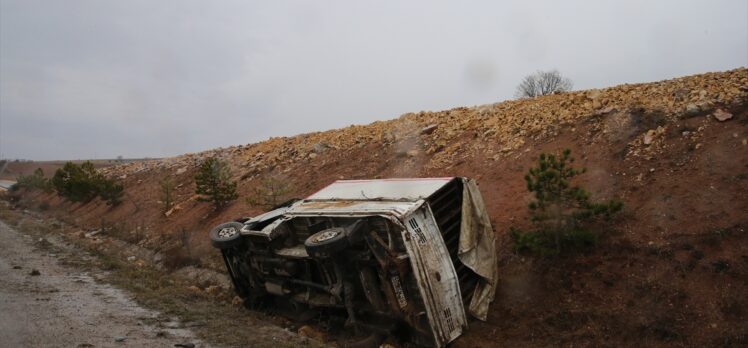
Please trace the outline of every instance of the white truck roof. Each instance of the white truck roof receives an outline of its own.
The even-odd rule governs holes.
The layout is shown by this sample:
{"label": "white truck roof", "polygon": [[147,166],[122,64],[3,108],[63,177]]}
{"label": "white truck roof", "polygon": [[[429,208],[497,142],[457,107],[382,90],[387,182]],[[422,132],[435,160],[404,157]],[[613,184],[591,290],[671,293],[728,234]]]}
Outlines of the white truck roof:
{"label": "white truck roof", "polygon": [[364,200],[371,201],[377,200],[394,201],[404,201],[415,202],[430,196],[450,181],[454,179],[453,177],[446,177],[444,178],[413,178],[391,179],[359,180],[339,180],[308,197],[306,200],[310,201],[325,200],[333,200],[356,201]]}

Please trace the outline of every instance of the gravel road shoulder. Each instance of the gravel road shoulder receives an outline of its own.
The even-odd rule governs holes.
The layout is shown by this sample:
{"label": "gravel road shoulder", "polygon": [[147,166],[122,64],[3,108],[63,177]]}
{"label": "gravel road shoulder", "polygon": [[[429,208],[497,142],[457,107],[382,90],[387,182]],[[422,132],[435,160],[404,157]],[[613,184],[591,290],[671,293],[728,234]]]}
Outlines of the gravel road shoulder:
{"label": "gravel road shoulder", "polygon": [[191,343],[198,347],[209,346],[196,338],[190,330],[181,328],[158,327],[149,323],[158,316],[157,312],[140,307],[121,290],[95,280],[96,275],[64,265],[59,260],[60,255],[39,246],[39,241],[12,228],[0,221],[0,314],[0,342],[9,347],[172,347],[176,344]]}

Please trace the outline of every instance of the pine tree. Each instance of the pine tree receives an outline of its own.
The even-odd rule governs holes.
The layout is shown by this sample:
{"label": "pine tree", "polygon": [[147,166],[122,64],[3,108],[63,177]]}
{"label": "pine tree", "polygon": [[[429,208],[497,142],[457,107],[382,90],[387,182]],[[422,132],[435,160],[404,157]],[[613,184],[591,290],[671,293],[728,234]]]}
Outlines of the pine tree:
{"label": "pine tree", "polygon": [[199,195],[198,200],[213,203],[215,208],[219,209],[225,206],[230,202],[237,198],[236,188],[237,184],[235,181],[231,181],[231,174],[227,162],[212,157],[205,160],[201,165],[195,177],[196,187],[195,193]]}
{"label": "pine tree", "polygon": [[572,167],[574,159],[570,157],[570,150],[566,149],[559,156],[552,154],[541,154],[538,161],[537,167],[531,168],[525,176],[528,191],[534,194],[534,199],[528,206],[535,229],[527,232],[512,228],[510,234],[514,242],[515,250],[543,254],[559,254],[565,249],[571,249],[587,247],[593,245],[597,242],[598,235],[589,229],[589,225],[598,218],[603,218],[607,220],[622,209],[623,203],[615,199],[601,203],[590,202],[590,193],[578,186],[571,186],[569,182],[573,177],[585,173],[584,169],[580,170]]}
{"label": "pine tree", "polygon": [[60,196],[75,202],[88,202],[98,196],[107,202],[108,205],[116,205],[122,202],[123,193],[123,186],[113,180],[107,178],[96,170],[94,165],[89,160],[79,165],[72,162],[68,162],[61,168],[56,171],[51,181],[51,184]]}
{"label": "pine tree", "polygon": [[164,210],[167,211],[173,207],[174,201],[174,197],[175,183],[169,176],[159,182],[161,194],[161,201],[164,206]]}

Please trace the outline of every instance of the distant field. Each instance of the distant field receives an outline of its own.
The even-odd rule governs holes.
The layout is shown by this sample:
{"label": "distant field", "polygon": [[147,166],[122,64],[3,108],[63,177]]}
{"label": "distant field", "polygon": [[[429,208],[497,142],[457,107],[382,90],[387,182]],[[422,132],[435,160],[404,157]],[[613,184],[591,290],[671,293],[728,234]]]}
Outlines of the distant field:
{"label": "distant field", "polygon": [[[41,168],[47,177],[51,177],[57,169],[62,168],[67,161],[62,160],[58,161],[9,161],[4,171],[0,172],[0,180],[14,180],[20,175],[28,175],[33,173],[37,168]],[[96,160],[90,160],[97,168],[101,168],[119,164],[140,161],[144,159],[125,159],[121,160],[111,159],[98,159]],[[74,160],[69,162],[80,163],[84,162],[87,160]],[[0,168],[1,170],[4,164],[0,161]]]}

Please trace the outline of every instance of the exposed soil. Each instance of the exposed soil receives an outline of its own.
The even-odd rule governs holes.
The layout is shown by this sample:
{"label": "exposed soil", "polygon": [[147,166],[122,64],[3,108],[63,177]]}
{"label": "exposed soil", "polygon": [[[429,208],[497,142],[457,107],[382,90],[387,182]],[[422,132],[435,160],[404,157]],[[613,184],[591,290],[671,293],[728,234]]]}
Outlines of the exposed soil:
{"label": "exposed soil", "polygon": [[[263,177],[275,176],[290,184],[294,196],[303,197],[339,179],[407,177],[465,176],[477,179],[499,241],[499,289],[487,322],[471,321],[469,331],[454,344],[459,347],[522,346],[748,346],[748,239],[748,70],[743,68],[728,72],[701,75],[648,84],[618,86],[599,91],[584,91],[472,108],[459,108],[443,112],[407,114],[397,120],[287,138],[274,138],[262,143],[104,169],[107,174],[125,182],[125,202],[113,209],[97,201],[77,205],[43,193],[28,192],[18,203],[31,209],[46,208],[45,213],[89,230],[106,228],[111,236],[159,252],[189,249],[189,259],[208,269],[224,271],[217,253],[208,243],[207,232],[215,224],[262,211],[262,207],[248,205],[240,198],[221,212],[195,200],[193,175],[200,160],[213,155],[231,161],[241,198],[256,194]],[[510,226],[529,228],[524,174],[542,152],[555,152],[569,147],[579,166],[588,169],[576,182],[590,190],[594,201],[617,197],[625,203],[623,214],[602,230],[601,245],[585,254],[548,259],[525,257],[512,252],[507,233]],[[158,181],[170,176],[180,184],[176,196],[177,206],[165,214],[159,199]],[[733,117],[719,122],[714,115],[726,111]],[[423,130],[432,123],[436,129]]]}

